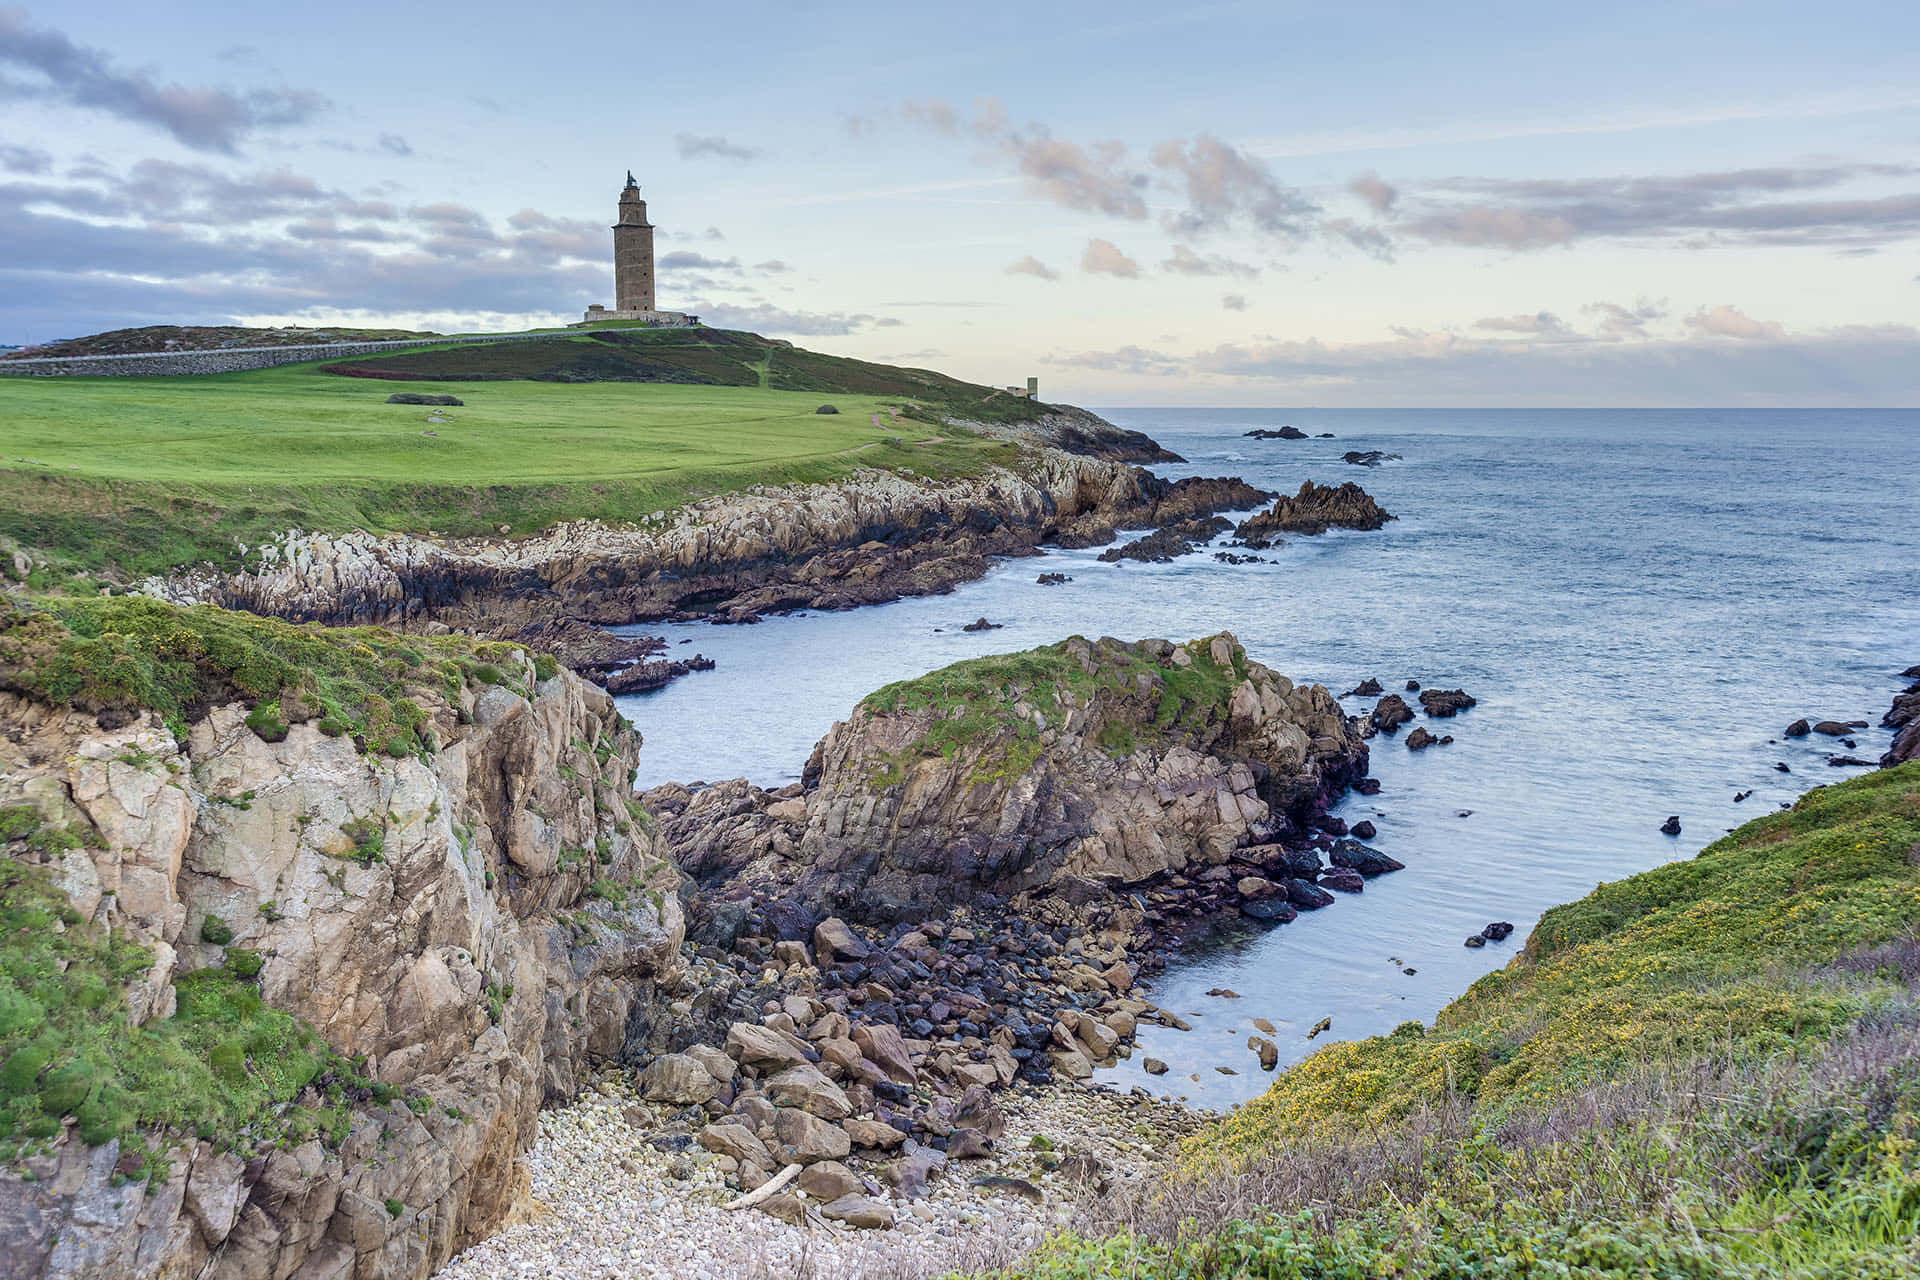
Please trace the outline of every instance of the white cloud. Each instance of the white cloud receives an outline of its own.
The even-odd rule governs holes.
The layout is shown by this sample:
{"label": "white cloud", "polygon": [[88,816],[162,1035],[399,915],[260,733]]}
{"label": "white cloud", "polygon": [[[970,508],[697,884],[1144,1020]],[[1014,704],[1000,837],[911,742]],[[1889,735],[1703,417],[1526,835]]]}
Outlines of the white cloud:
{"label": "white cloud", "polygon": [[1138,278],[1140,274],[1139,264],[1118,248],[1113,242],[1098,238],[1088,240],[1081,262],[1082,271],[1089,274],[1104,274],[1129,279]]}

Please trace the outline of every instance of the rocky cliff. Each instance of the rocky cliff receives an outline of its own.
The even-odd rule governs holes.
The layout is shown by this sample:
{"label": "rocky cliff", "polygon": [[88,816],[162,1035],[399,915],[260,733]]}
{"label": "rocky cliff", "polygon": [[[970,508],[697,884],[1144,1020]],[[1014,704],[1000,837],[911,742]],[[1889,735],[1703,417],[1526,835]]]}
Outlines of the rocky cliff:
{"label": "rocky cliff", "polygon": [[[422,1277],[503,1220],[543,1101],[571,1097],[582,1066],[663,1033],[653,1008],[682,976],[677,878],[628,804],[638,737],[599,688],[502,646],[405,647],[375,633],[326,634],[141,602],[109,602],[63,620],[14,610],[0,623],[0,873],[7,881],[6,975],[0,982],[0,1113],[11,1158],[0,1175],[0,1277]],[[96,999],[78,1000],[86,957],[111,961]],[[414,736],[370,734],[371,700]],[[351,699],[346,678],[378,675],[382,691]],[[295,655],[309,670],[272,666]]]}
{"label": "rocky cliff", "polygon": [[737,783],[695,795],[654,793],[674,857],[696,877],[753,882],[765,897],[791,896],[807,907],[872,920],[927,918],[952,906],[1050,892],[1081,881],[1121,887],[1200,865],[1226,864],[1235,850],[1300,836],[1339,791],[1366,772],[1367,748],[1328,690],[1294,683],[1249,658],[1231,635],[1184,644],[1076,639],[1030,652],[966,662],[874,693],[816,747],[800,788],[774,796]]}
{"label": "rocky cliff", "polygon": [[476,634],[507,635],[564,616],[606,625],[690,615],[736,619],[783,608],[837,609],[948,590],[985,573],[989,556],[1027,554],[1047,540],[1082,546],[1110,540],[1115,530],[1255,504],[1268,496],[1235,480],[1166,481],[1123,463],[1046,448],[1029,450],[1019,470],[996,468],[976,477],[943,480],[874,469],[845,482],[725,494],[666,513],[635,527],[576,521],[524,538],[440,539],[398,535],[293,533],[256,550],[256,567],[241,574],[205,569],[142,583],[144,593],[178,603],[208,603],[288,619],[420,629],[434,624]]}
{"label": "rocky cliff", "polygon": [[1920,665],[1915,665],[1902,673],[1903,678],[1913,681],[1902,693],[1896,696],[1891,706],[1880,722],[1882,726],[1896,730],[1893,742],[1880,761],[1882,768],[1890,768],[1906,761],[1920,758]]}

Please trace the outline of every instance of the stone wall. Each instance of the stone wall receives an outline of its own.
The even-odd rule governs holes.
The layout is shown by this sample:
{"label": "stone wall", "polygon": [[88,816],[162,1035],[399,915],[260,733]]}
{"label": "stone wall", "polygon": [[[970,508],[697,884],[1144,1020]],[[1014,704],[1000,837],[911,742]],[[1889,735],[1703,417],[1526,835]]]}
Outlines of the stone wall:
{"label": "stone wall", "polygon": [[375,354],[399,348],[480,344],[522,340],[531,334],[508,334],[469,337],[378,341],[97,356],[35,358],[0,361],[0,375],[27,376],[165,376],[227,373],[318,360]]}

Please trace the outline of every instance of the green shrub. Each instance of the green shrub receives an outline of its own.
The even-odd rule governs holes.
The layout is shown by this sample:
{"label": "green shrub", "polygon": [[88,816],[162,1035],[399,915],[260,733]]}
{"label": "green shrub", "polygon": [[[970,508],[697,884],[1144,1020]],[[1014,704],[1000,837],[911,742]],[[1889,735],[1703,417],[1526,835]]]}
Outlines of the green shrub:
{"label": "green shrub", "polygon": [[260,973],[264,965],[264,958],[261,953],[255,950],[240,948],[229,948],[225,957],[225,968],[236,977],[243,979],[252,979]]}
{"label": "green shrub", "polygon": [[262,700],[250,711],[244,723],[265,742],[274,743],[284,741],[289,731],[288,726],[282,716],[277,701]]}
{"label": "green shrub", "polygon": [[218,946],[225,946],[231,942],[235,936],[233,929],[219,916],[208,915],[203,920],[200,932],[201,941]]}

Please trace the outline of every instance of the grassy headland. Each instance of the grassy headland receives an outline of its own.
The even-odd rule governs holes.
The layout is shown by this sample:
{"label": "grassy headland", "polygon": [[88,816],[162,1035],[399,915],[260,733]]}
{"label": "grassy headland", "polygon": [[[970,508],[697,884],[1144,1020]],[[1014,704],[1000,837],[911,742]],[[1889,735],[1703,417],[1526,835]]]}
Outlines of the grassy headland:
{"label": "grassy headland", "polygon": [[1266,1094],[1193,1140],[1181,1178],[1112,1234],[1062,1237],[1015,1271],[1022,1277],[1547,1277],[1844,1277],[1913,1275],[1920,1259],[1920,761],[1806,794],[1792,809],[1751,822],[1692,859],[1636,876],[1545,914],[1522,955],[1444,1009],[1432,1029],[1410,1022],[1388,1036],[1329,1046],[1279,1077]]}
{"label": "grassy headland", "polygon": [[[1011,446],[908,419],[917,412],[980,416],[989,388],[787,348],[747,335],[721,335],[704,344],[672,343],[654,331],[626,330],[644,336],[641,367],[654,346],[688,362],[750,370],[751,385],[543,380],[554,362],[632,351],[582,334],[366,358],[369,372],[406,374],[406,382],[328,373],[318,364],[198,377],[0,379],[0,418],[9,426],[0,468],[0,535],[62,564],[124,579],[200,561],[237,565],[240,549],[287,529],[465,535],[534,532],[568,519],[634,520],[717,493],[761,485],[831,481],[861,468],[901,469],[934,476],[973,474],[1016,453]],[[383,403],[395,389],[457,395],[465,406],[441,411]],[[467,380],[415,381],[436,360]],[[1027,402],[1000,396],[995,414],[1034,412]],[[814,413],[826,401],[838,414]]]}
{"label": "grassy headland", "polygon": [[864,698],[858,710],[868,714],[927,713],[931,723],[910,752],[915,756],[952,758],[963,752],[982,750],[975,777],[1010,777],[1026,771],[1043,750],[1041,724],[1058,731],[1073,711],[1091,706],[1098,698],[1152,697],[1153,716],[1116,719],[1091,726],[1099,743],[1118,756],[1132,752],[1145,737],[1189,733],[1226,719],[1231,692],[1246,675],[1246,654],[1229,636],[1230,661],[1216,664],[1211,649],[1215,636],[1178,646],[1188,661],[1175,661],[1176,647],[1163,642],[1095,643],[1076,637],[1032,650],[965,660],[919,677],[885,686]]}
{"label": "grassy headland", "polygon": [[[458,637],[404,637],[376,628],[321,628],[202,606],[186,608],[135,596],[0,602],[0,689],[88,713],[156,711],[178,737],[211,706],[238,699],[253,705],[248,724],[269,741],[285,737],[287,724],[312,720],[328,736],[350,736],[363,751],[382,751],[396,758],[434,749],[421,697],[456,703],[462,685],[525,682],[529,675],[514,645]],[[551,656],[540,655],[533,676],[549,678],[558,670]]]}

